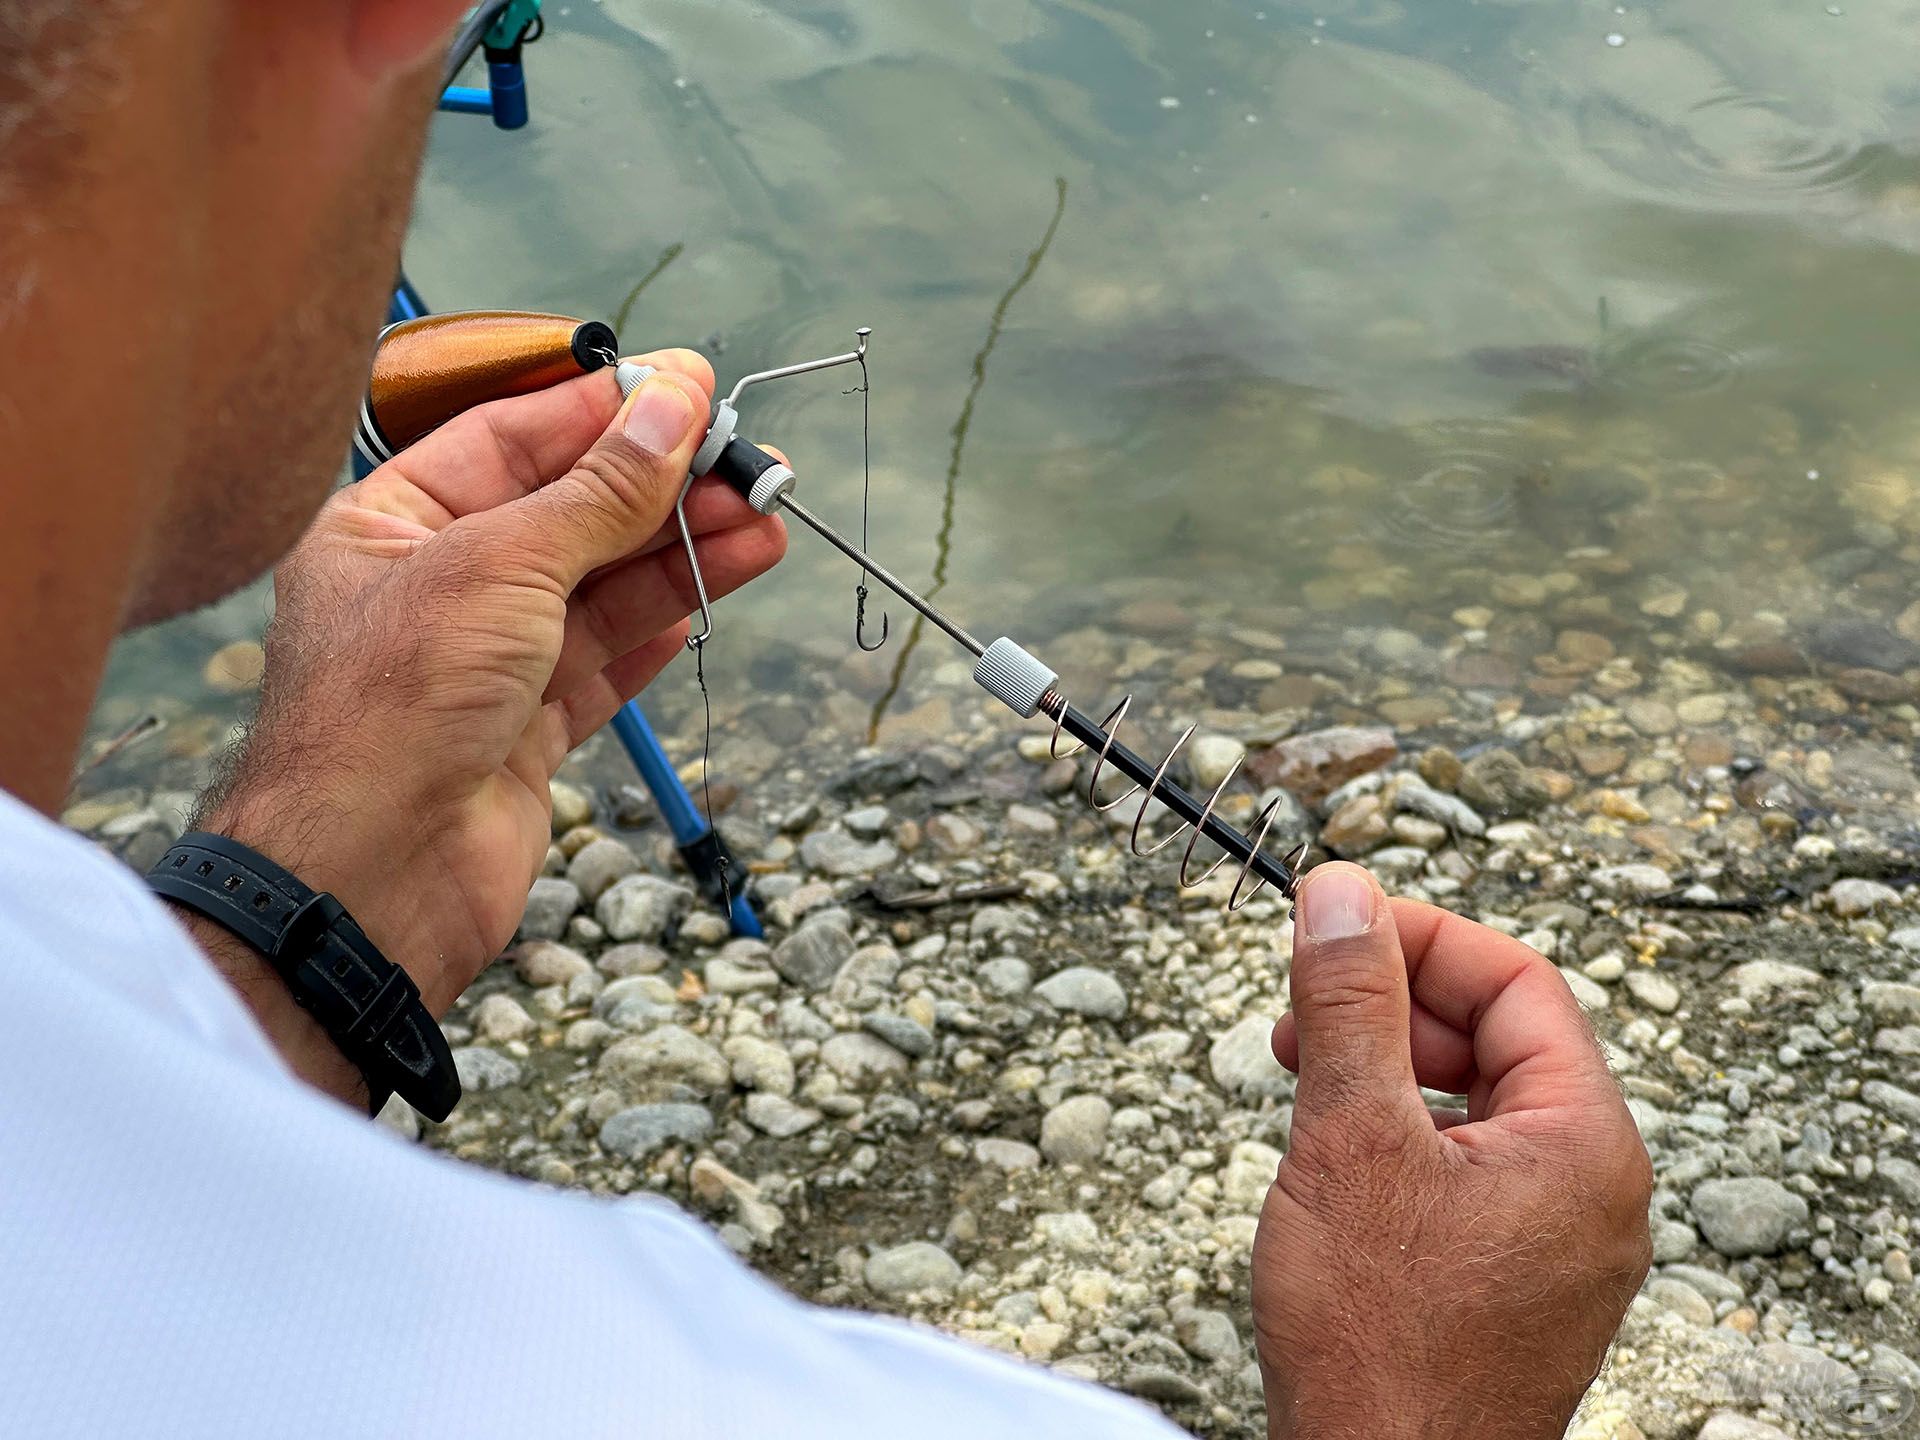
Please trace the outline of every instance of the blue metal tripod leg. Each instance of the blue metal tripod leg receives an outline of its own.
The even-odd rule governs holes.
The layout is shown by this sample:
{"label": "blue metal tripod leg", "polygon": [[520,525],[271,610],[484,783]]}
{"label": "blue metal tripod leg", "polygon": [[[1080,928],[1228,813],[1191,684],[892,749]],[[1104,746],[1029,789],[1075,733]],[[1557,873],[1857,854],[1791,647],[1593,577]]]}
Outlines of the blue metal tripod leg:
{"label": "blue metal tripod leg", "polygon": [[667,758],[653,730],[637,704],[629,700],[615,716],[611,726],[656,800],[687,866],[704,892],[717,902],[725,897],[733,930],[738,935],[760,938],[764,932],[745,895],[745,872],[697,807]]}

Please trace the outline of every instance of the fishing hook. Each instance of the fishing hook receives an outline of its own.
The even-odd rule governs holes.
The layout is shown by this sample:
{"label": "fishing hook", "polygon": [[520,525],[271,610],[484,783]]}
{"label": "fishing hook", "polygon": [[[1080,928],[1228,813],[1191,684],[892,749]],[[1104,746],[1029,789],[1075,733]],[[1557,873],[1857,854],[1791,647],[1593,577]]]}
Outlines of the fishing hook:
{"label": "fishing hook", "polygon": [[882,611],[880,636],[876,642],[869,644],[865,641],[866,605],[869,595],[868,587],[863,583],[856,587],[856,613],[855,636],[857,648],[870,653],[885,647],[890,631],[890,620],[886,612]]}

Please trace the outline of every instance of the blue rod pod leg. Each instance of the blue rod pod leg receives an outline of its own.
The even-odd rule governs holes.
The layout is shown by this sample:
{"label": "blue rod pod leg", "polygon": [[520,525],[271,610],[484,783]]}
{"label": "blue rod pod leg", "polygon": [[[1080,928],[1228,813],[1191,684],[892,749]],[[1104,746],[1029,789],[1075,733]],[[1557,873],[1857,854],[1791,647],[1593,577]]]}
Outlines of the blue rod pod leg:
{"label": "blue rod pod leg", "polygon": [[745,895],[744,871],[717,832],[708,824],[668,760],[660,742],[637,704],[630,701],[615,715],[611,726],[658,804],[681,855],[702,891],[718,904],[725,899],[734,933],[759,939],[764,932]]}

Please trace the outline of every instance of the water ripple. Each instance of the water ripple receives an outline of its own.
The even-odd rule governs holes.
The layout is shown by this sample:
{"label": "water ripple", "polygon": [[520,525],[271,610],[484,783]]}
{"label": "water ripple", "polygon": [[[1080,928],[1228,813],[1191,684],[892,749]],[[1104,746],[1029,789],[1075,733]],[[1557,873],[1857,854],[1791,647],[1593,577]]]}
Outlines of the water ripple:
{"label": "water ripple", "polygon": [[1387,539],[1417,549],[1443,548],[1456,553],[1481,554],[1501,547],[1515,532],[1519,490],[1536,468],[1519,447],[1511,429],[1496,425],[1461,424],[1438,427],[1432,434],[1433,443],[1415,477],[1395,489],[1382,511],[1381,525]]}
{"label": "water ripple", "polygon": [[1865,176],[1884,155],[1854,126],[1816,105],[1770,94],[1729,89],[1696,102],[1668,122],[1597,101],[1583,108],[1580,128],[1589,148],[1629,179],[1735,201],[1771,196],[1820,194],[1840,188]]}
{"label": "water ripple", "polygon": [[1641,395],[1665,397],[1702,394],[1723,389],[1732,383],[1744,365],[1740,354],[1703,338],[1654,331],[1624,334],[1600,348],[1595,365],[1596,378],[1602,386]]}

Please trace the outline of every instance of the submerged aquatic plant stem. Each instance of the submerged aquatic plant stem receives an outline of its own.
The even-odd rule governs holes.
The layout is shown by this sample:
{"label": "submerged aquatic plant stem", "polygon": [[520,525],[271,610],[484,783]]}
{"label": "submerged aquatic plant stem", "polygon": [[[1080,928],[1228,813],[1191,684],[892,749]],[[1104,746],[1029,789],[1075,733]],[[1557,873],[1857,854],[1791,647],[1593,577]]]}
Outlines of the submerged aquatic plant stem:
{"label": "submerged aquatic plant stem", "polygon": [[654,264],[630,290],[618,308],[612,324],[616,335],[621,335],[625,330],[635,304],[642,293],[684,250],[684,242],[674,242],[664,250]]}
{"label": "submerged aquatic plant stem", "polygon": [[[983,344],[973,357],[970,384],[961,409],[950,433],[952,442],[945,476],[942,515],[936,538],[936,554],[930,584],[925,593],[928,600],[938,595],[947,582],[959,476],[965,447],[978,398],[985,383],[987,362],[997,345],[1012,301],[1030,283],[1049,250],[1064,215],[1068,189],[1065,177],[1056,177],[1056,207],[1038,244],[1029,254],[1024,266],[993,309]],[[924,617],[916,616],[906,642],[899,649],[888,682],[870,714],[868,741],[874,743],[883,718],[900,691],[907,667],[924,631]]]}

